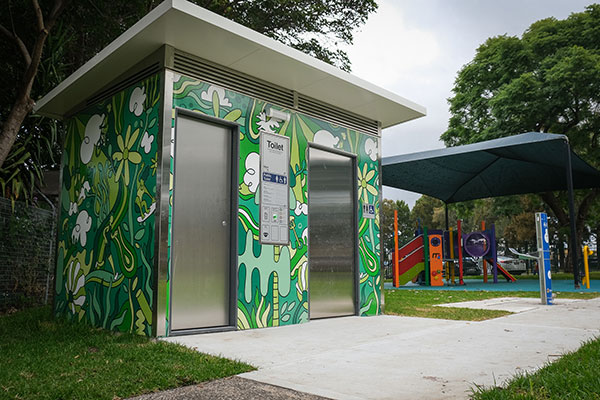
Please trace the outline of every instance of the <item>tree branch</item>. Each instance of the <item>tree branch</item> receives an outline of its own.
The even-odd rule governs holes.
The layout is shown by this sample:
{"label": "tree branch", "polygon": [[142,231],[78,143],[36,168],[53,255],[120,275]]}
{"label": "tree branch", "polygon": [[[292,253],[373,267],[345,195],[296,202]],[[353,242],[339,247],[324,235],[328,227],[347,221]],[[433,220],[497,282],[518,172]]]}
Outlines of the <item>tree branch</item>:
{"label": "tree branch", "polygon": [[22,55],[24,59],[26,64],[26,68],[30,65],[31,61],[31,57],[27,48],[21,39],[14,33],[12,33],[2,25],[0,23],[0,32],[2,33],[9,38],[9,39],[14,40]]}
{"label": "tree branch", "polygon": [[549,206],[559,221],[560,224],[564,226],[569,226],[569,219],[563,208],[560,204],[558,198],[551,192],[545,192],[539,195],[545,203]]}
{"label": "tree branch", "polygon": [[51,29],[60,15],[67,6],[70,0],[56,0],[54,4],[54,6],[47,19],[46,23],[46,27],[49,31]]}
{"label": "tree branch", "polygon": [[596,199],[600,194],[600,189],[594,189],[586,196],[585,196],[579,207],[576,219],[576,223],[577,229],[582,231],[584,225],[590,209]]}
{"label": "tree branch", "polygon": [[32,3],[33,7],[36,17],[37,26],[39,31],[43,31],[45,30],[43,14],[40,6],[39,5],[38,0],[32,0]]}

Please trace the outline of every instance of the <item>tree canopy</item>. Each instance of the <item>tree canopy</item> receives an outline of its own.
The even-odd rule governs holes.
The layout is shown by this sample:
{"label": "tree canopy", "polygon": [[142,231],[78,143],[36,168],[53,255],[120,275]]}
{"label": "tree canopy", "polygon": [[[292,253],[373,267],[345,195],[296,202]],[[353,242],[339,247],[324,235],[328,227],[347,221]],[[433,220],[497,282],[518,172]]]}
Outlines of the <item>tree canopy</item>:
{"label": "tree canopy", "polygon": [[532,131],[566,134],[577,152],[597,165],[600,160],[600,102],[600,5],[590,5],[585,12],[573,14],[565,20],[550,18],[533,23],[521,37],[501,36],[491,38],[478,48],[474,59],[459,71],[453,90],[454,96],[449,99],[451,115],[448,129],[440,138],[449,146],[460,145]]}
{"label": "tree canopy", "polygon": [[[0,182],[3,196],[30,196],[32,192],[25,189],[41,178],[40,170],[55,167],[56,158],[51,155],[61,152],[55,142],[61,131],[53,121],[30,115],[35,102],[161,2],[153,0],[110,1],[106,0],[84,1],[56,0],[9,0],[0,13],[0,68],[0,84],[3,89],[0,93]],[[352,44],[353,32],[367,20],[369,14],[378,9],[375,0],[326,0],[304,1],[272,0],[259,1],[207,0],[191,0],[196,4],[345,70],[350,70],[350,62],[345,52],[338,47],[341,43]]]}
{"label": "tree canopy", "polygon": [[[585,11],[573,14],[564,20],[549,18],[534,22],[520,38],[506,35],[490,38],[478,48],[474,59],[463,67],[458,73],[449,103],[451,116],[448,129],[441,137],[447,146],[462,145],[531,131],[563,134],[567,135],[572,148],[588,162],[596,167],[600,167],[600,5],[595,4],[587,7]],[[578,192],[576,220],[578,239],[582,234],[590,211],[599,198],[600,189]],[[544,193],[540,196],[550,208],[561,225],[568,226],[569,220],[565,194]]]}

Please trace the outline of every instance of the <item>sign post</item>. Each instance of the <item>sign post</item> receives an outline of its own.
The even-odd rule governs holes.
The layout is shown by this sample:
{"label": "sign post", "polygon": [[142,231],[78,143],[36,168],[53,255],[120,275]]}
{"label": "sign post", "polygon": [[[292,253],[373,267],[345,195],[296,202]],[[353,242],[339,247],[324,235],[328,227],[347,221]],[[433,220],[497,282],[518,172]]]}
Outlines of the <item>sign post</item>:
{"label": "sign post", "polygon": [[542,304],[549,305],[553,305],[553,300],[551,282],[551,267],[550,262],[549,239],[547,213],[535,213],[537,245],[538,251],[538,270],[540,285],[540,294]]}
{"label": "sign post", "polygon": [[289,155],[289,137],[262,132],[260,138],[260,157],[261,161],[260,178],[260,244],[288,245],[289,240]]}

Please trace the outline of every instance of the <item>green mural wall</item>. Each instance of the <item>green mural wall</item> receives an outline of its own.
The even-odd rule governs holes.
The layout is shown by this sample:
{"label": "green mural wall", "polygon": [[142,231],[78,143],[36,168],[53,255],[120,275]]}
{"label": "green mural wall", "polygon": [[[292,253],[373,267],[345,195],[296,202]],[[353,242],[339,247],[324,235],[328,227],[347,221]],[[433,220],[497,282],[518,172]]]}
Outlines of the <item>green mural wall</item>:
{"label": "green mural wall", "polygon": [[[267,118],[265,111],[271,104],[228,90],[180,75],[175,75],[173,91],[173,106],[195,111],[227,120],[234,121],[240,124],[239,164],[238,263],[238,329],[244,329],[302,323],[308,321],[308,244],[307,172],[306,151],[309,141],[357,154],[357,185],[359,202],[376,204],[377,214],[375,219],[363,218],[359,206],[359,257],[360,315],[375,315],[380,312],[379,219],[379,186],[378,143],[377,138],[291,111],[291,120],[283,123]],[[290,137],[290,242],[289,246],[260,245],[258,240],[259,218],[259,137],[261,132],[277,133]]]}
{"label": "green mural wall", "polygon": [[161,82],[157,74],[81,112],[68,120],[63,165],[57,260],[55,312],[59,315],[65,315],[78,320],[86,320],[93,325],[108,329],[152,335],[153,279],[156,194],[157,138],[159,126]]}

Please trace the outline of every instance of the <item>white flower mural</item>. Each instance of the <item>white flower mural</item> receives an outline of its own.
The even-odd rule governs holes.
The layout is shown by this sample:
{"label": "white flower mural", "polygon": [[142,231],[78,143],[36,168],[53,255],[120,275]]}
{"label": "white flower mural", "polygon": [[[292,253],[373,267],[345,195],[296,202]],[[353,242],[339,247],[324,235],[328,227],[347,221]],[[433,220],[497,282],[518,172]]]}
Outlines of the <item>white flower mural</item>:
{"label": "white flower mural", "polygon": [[326,130],[320,130],[315,133],[313,141],[316,143],[329,147],[336,147],[340,141],[340,139],[339,138],[334,136],[333,134]]}
{"label": "white flower mural", "polygon": [[[78,199],[78,203],[81,203],[86,198],[87,194],[90,190],[90,185],[88,181],[85,181],[82,185],[82,187],[81,187]],[[77,212],[77,210],[74,211]]]}
{"label": "white flower mural", "polygon": [[69,208],[69,216],[71,216],[77,213],[78,211],[78,206],[76,202],[71,202]]}
{"label": "white flower mural", "polygon": [[85,275],[78,260],[75,264],[75,260],[69,264],[67,271],[67,277],[65,285],[67,297],[68,306],[72,313],[74,314],[80,311],[86,299],[85,292]]}
{"label": "white flower mural", "polygon": [[253,152],[247,155],[245,162],[246,172],[244,175],[244,181],[251,193],[256,193],[259,183],[260,157],[257,153]]}
{"label": "white flower mural", "polygon": [[364,146],[365,153],[369,156],[369,157],[372,161],[376,161],[378,156],[377,147],[377,143],[374,139],[370,138],[369,138],[365,141]]}
{"label": "white flower mural", "polygon": [[213,99],[213,95],[216,91],[217,96],[219,100],[219,105],[227,107],[233,106],[229,100],[226,96],[223,88],[216,86],[212,85],[206,90],[201,93],[201,99],[212,103]]}
{"label": "white flower mural", "polygon": [[143,148],[145,153],[147,154],[150,152],[153,140],[154,140],[154,136],[151,135],[150,136],[146,130],[141,141],[141,145]]}
{"label": "white flower mural", "polygon": [[156,204],[157,203],[153,202],[148,209],[148,211],[137,217],[137,221],[140,223],[144,222],[145,220],[153,214],[156,208]]}
{"label": "white flower mural", "polygon": [[91,229],[92,219],[86,210],[82,210],[77,217],[76,224],[72,231],[72,239],[74,243],[80,242],[82,247],[85,247],[87,240],[87,232]]}
{"label": "white flower mural", "polygon": [[143,87],[137,87],[132,91],[129,103],[129,111],[133,113],[135,116],[139,117],[143,113],[144,109],[144,103],[146,99],[146,95]]}
{"label": "white flower mural", "polygon": [[277,133],[274,129],[279,128],[280,122],[272,118],[268,118],[265,112],[262,112],[257,115],[258,120],[257,124],[260,132],[272,133],[273,134]]}
{"label": "white flower mural", "polygon": [[300,265],[300,270],[298,274],[298,280],[296,284],[296,290],[297,288],[298,293],[302,293],[308,289],[307,268],[307,261],[305,261]]}
{"label": "white flower mural", "polygon": [[357,171],[358,185],[358,199],[365,203],[369,202],[368,193],[376,197],[378,194],[377,188],[372,184],[370,182],[376,174],[376,169],[370,170],[369,171],[367,163],[364,163],[362,170],[359,167]]}
{"label": "white flower mural", "polygon": [[93,155],[94,147],[100,139],[102,126],[104,122],[105,116],[104,114],[100,115],[95,113],[88,121],[86,125],[84,133],[84,137],[81,144],[80,151],[80,156],[82,163],[86,164],[89,163]]}
{"label": "white flower mural", "polygon": [[300,201],[296,200],[296,206],[294,210],[295,215],[299,216],[300,214],[308,215],[308,205],[305,203],[301,203]]}

